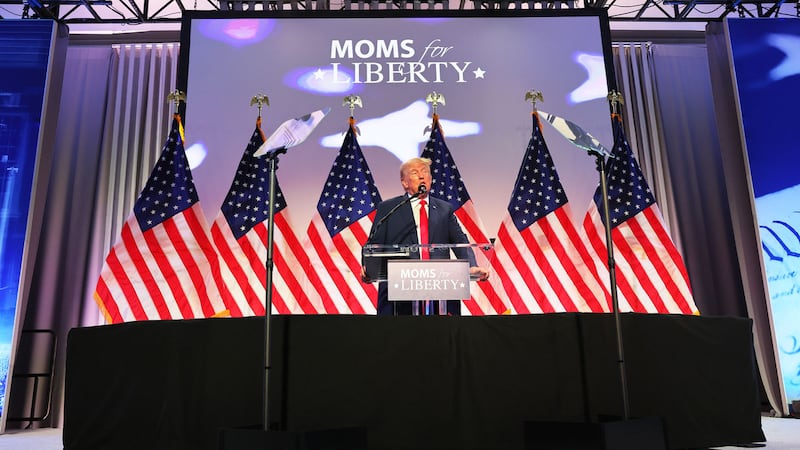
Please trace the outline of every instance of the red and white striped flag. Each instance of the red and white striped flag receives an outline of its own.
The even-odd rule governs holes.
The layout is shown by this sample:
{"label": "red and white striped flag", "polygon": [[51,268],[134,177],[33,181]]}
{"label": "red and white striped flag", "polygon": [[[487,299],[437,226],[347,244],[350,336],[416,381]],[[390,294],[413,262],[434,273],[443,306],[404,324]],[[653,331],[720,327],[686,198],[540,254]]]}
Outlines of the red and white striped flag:
{"label": "red and white striped flag", "polygon": [[361,251],[373,222],[376,206],[381,200],[371,172],[356,139],[354,123],[352,117],[345,138],[324,185],[317,207],[317,211],[308,227],[308,239],[304,245],[310,261],[306,272],[308,277],[308,289],[326,313],[376,314],[377,290],[373,284],[362,283],[360,276],[361,268]]}
{"label": "red and white striped flag", "polygon": [[157,162],[122,229],[120,237],[107,256],[95,290],[94,297],[107,321],[113,323],[138,320],[199,318],[212,316],[224,310],[212,274],[217,261],[217,255],[210,240],[207,223],[196,192],[190,168],[184,150],[180,118],[177,113],[173,119],[171,131]]}
{"label": "red and white striped flag", "polygon": [[[612,237],[620,311],[659,313],[699,314],[692,295],[687,272],[681,256],[667,232],[654,197],[633,155],[624,133],[621,120],[618,115],[613,115],[612,122],[614,137],[614,145],[611,158],[606,162],[608,183],[609,214],[612,227]],[[599,186],[583,222],[583,230],[590,251],[594,252],[597,270],[603,279],[608,279],[607,252],[604,227],[601,214],[602,208]]]}
{"label": "red and white striped flag", "polygon": [[[254,132],[244,152],[229,190],[211,229],[212,238],[220,256],[220,269],[217,273],[222,298],[232,317],[260,315],[265,314],[267,240],[268,230],[270,161],[265,157],[254,157],[254,152],[265,142],[259,118]],[[302,270],[297,269],[304,267],[305,254],[299,241],[290,226],[287,206],[279,185],[276,179],[275,191],[272,291],[273,312],[281,314],[297,314],[317,312],[302,288],[303,277]]]}
{"label": "red and white striped flag", "polygon": [[541,132],[538,114],[533,113],[533,132],[521,164],[505,217],[500,226],[495,244],[495,258],[493,262],[493,271],[504,287],[503,292],[514,313],[522,314],[560,312],[601,312],[607,294],[603,284],[588,268],[592,266],[591,258],[579,236],[571,217],[568,200]]}
{"label": "red and white striped flag", "polygon": [[[476,211],[456,164],[444,140],[438,114],[434,114],[430,137],[420,157],[432,159],[431,169],[432,179],[430,194],[435,197],[448,201],[453,207],[455,214],[470,242],[480,244],[489,243],[482,222]],[[462,301],[461,313],[465,315],[479,315],[502,314],[507,312],[508,308],[496,291],[496,284],[490,275],[490,282],[476,282],[471,285],[471,298]],[[489,256],[481,251],[475,251],[477,265],[488,268],[492,265]]]}

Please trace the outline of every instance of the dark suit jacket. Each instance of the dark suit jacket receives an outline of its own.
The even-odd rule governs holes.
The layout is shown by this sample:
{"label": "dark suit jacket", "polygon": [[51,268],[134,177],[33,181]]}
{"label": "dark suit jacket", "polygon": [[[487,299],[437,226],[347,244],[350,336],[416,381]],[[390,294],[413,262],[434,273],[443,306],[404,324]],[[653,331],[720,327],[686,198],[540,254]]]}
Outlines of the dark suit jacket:
{"label": "dark suit jacket", "polygon": [[[367,243],[388,245],[395,244],[418,244],[416,229],[412,207],[410,201],[403,205],[379,226],[376,226],[384,216],[408,196],[404,195],[384,201],[379,204],[370,234],[372,236]],[[468,243],[468,239],[458,223],[451,205],[447,202],[428,195],[427,199],[429,206],[429,244],[445,244]],[[377,311],[378,315],[411,315],[411,302],[389,302],[386,282],[379,282]],[[458,248],[455,252],[458,259],[469,259],[471,267],[476,265],[474,254],[469,248]],[[436,249],[430,252],[430,258],[447,259],[451,258],[449,249]],[[460,301],[447,301],[448,313],[452,315],[460,315]],[[418,254],[411,256],[419,258]]]}

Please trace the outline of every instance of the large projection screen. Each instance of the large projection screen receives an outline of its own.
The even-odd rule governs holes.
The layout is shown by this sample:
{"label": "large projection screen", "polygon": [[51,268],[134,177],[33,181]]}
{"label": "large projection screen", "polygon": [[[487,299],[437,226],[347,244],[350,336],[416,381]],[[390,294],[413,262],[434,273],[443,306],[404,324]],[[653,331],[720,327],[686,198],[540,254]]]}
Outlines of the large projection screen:
{"label": "large projection screen", "polygon": [[794,402],[795,413],[800,397],[800,207],[797,202],[800,197],[800,157],[794,131],[797,92],[800,87],[800,69],[795,61],[800,52],[800,23],[795,19],[729,19],[725,23],[734,75],[742,135],[744,143],[758,226],[767,291],[781,375],[783,394],[788,405]]}
{"label": "large projection screen", "polygon": [[[348,127],[349,108],[341,106],[346,95],[360,95],[364,106],[354,111],[360,144],[384,200],[400,194],[399,167],[401,161],[420,153],[429,137],[424,129],[432,123],[432,108],[424,99],[433,91],[443,95],[446,103],[438,108],[445,139],[489,237],[496,236],[531,134],[531,104],[524,99],[528,90],[541,90],[544,100],[537,108],[575,122],[610,149],[612,141],[608,100],[610,44],[606,12],[587,13],[558,12],[558,16],[522,11],[492,14],[458,11],[397,11],[387,12],[342,11],[325,15],[278,13],[256,17],[187,12],[183,28],[179,85],[186,90],[185,129],[186,143],[201,203],[210,221],[216,216],[256,123],[257,109],[249,103],[256,94],[267,94],[270,105],[263,110],[263,129],[267,137],[282,121],[324,108],[332,109],[310,138],[281,157],[277,177],[285,197],[292,226],[302,239],[313,215],[324,184]],[[574,217],[579,221],[587,209],[598,181],[594,158],[572,145],[546,123],[543,131],[568,196]]]}

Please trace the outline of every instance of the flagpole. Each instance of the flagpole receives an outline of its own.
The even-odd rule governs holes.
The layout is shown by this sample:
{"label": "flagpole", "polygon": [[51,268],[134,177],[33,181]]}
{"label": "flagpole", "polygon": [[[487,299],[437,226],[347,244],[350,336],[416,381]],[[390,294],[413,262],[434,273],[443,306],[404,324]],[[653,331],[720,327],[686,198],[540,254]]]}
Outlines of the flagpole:
{"label": "flagpole", "polygon": [[[612,302],[612,308],[614,317],[617,348],[617,354],[623,411],[623,419],[629,419],[630,415],[626,367],[624,355],[624,350],[617,288],[615,264],[609,206],[605,154],[595,150],[588,151],[596,158],[596,165],[600,178],[600,185],[602,198],[603,218],[607,251],[607,263],[609,274],[609,286]],[[612,90],[608,95],[608,99],[611,103],[613,116],[616,116],[618,105],[623,102],[620,93]]]}

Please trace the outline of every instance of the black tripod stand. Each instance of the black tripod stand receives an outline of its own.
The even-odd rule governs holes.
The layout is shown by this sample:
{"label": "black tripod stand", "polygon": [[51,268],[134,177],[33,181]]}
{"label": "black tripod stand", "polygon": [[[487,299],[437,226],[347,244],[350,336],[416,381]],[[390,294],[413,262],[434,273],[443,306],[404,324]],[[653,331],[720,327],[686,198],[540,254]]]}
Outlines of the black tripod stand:
{"label": "black tripod stand", "polygon": [[272,309],[273,265],[274,224],[275,208],[276,175],[278,167],[278,159],[279,155],[286,153],[287,149],[283,146],[264,155],[269,161],[269,199],[268,208],[266,270],[266,289],[265,304],[264,327],[264,337],[263,352],[264,358],[263,399],[263,430],[268,432],[270,418],[268,405],[269,393],[269,373],[271,365],[270,352],[270,348],[271,342],[270,338]]}
{"label": "black tripod stand", "polygon": [[589,154],[595,157],[596,169],[599,173],[602,210],[601,213],[604,226],[607,255],[607,264],[609,275],[609,286],[612,303],[612,312],[614,316],[617,348],[617,356],[623,413],[623,419],[628,419],[630,415],[628,395],[627,375],[626,371],[622,333],[617,290],[616,275],[612,236],[612,229],[610,221],[606,165],[606,155],[599,150],[589,150]]}

